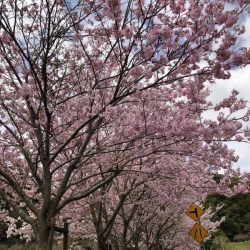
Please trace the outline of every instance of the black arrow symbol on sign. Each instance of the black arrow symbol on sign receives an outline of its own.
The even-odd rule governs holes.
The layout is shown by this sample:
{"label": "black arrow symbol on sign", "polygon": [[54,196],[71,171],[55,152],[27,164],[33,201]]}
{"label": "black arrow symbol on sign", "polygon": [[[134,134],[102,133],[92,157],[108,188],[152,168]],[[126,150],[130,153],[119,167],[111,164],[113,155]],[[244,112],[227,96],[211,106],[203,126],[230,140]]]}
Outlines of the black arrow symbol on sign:
{"label": "black arrow symbol on sign", "polygon": [[[195,234],[195,238],[197,238],[197,235],[198,229],[196,229]],[[199,229],[200,235],[201,239],[202,237],[202,233],[201,229]]]}
{"label": "black arrow symbol on sign", "polygon": [[196,228],[195,234],[195,238],[197,238],[197,232],[198,230]]}
{"label": "black arrow symbol on sign", "polygon": [[192,213],[194,213],[197,218],[198,218],[198,212],[196,207],[194,211],[190,211],[190,215]]}

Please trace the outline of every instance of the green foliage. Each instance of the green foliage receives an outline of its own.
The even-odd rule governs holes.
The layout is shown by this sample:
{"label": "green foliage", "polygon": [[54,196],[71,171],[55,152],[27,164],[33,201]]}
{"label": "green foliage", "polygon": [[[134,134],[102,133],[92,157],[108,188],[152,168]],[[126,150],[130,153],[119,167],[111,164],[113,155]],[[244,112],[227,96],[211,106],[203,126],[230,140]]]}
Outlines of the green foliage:
{"label": "green foliage", "polygon": [[[240,181],[240,177],[238,176],[233,176],[229,178],[228,183],[228,187],[232,188],[237,185],[238,185]],[[214,181],[218,184],[219,184],[224,177],[224,175],[223,174],[215,173],[213,176]]]}
{"label": "green foliage", "polygon": [[205,249],[214,250],[218,250],[225,249],[226,244],[230,241],[229,240],[225,233],[221,230],[217,230],[209,241],[205,243]]}
{"label": "green foliage", "polygon": [[225,203],[226,202],[228,198],[224,195],[219,193],[214,193],[210,195],[206,198],[206,199],[204,203],[204,205],[203,203],[205,209],[209,208],[216,209],[214,208],[218,205],[221,205]]}
{"label": "green foliage", "polygon": [[221,174],[215,173],[213,177],[214,181],[216,181],[216,182],[218,185],[223,178],[223,175]]}
{"label": "green foliage", "polygon": [[231,241],[239,241],[243,240],[250,239],[250,194],[238,194],[231,197],[227,197],[220,194],[216,193],[209,196],[204,204],[205,208],[211,207],[215,212],[216,205],[224,205],[222,209],[216,213],[213,219],[215,221],[220,219],[225,216],[225,221],[221,224],[220,228]]}
{"label": "green foliage", "polygon": [[250,241],[245,241],[247,242],[231,242],[227,244],[226,249],[227,250],[249,250],[250,248]]}

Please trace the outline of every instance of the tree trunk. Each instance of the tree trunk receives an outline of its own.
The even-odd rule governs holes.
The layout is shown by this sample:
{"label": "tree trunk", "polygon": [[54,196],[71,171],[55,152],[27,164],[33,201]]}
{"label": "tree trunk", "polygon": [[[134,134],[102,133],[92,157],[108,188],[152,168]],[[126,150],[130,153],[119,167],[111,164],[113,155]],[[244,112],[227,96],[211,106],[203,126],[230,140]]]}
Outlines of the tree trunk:
{"label": "tree trunk", "polygon": [[51,230],[49,228],[45,228],[41,229],[40,227],[38,234],[38,237],[40,238],[37,239],[38,247],[39,250],[52,250],[53,240],[52,241],[53,237],[53,235],[51,238],[50,234],[51,236]]}
{"label": "tree trunk", "polygon": [[116,238],[114,237],[111,238],[111,239],[113,250],[120,250],[119,244]]}
{"label": "tree trunk", "polygon": [[97,246],[98,250],[112,250],[112,245],[105,240],[104,237],[100,236],[99,238],[98,236],[98,244]]}
{"label": "tree trunk", "polygon": [[98,243],[97,241],[98,245],[97,248],[98,246],[98,250],[106,250],[105,247],[105,242],[103,238],[104,237],[98,237]]}
{"label": "tree trunk", "polygon": [[37,247],[38,250],[52,250],[54,235],[54,219],[51,224],[52,225],[47,225],[46,222],[45,218],[44,220],[39,220],[38,223],[36,235]]}

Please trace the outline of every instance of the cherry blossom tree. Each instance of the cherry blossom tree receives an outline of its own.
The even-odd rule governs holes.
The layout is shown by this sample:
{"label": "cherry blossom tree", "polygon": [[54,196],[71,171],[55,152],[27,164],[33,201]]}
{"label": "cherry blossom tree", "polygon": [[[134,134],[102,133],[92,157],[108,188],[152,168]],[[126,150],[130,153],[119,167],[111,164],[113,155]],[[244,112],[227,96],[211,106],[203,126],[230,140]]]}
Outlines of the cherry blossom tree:
{"label": "cherry blossom tree", "polygon": [[[79,220],[84,218],[84,223],[80,222],[79,226],[84,232],[83,236],[97,241],[98,249],[103,249],[104,244],[112,245],[112,249],[147,249],[180,249],[199,249],[199,245],[189,238],[188,232],[192,228],[194,221],[188,218],[185,212],[191,203],[196,202],[200,202],[200,207],[206,196],[214,192],[218,192],[230,195],[244,187],[247,190],[244,177],[240,179],[238,184],[233,191],[230,185],[230,178],[226,177],[218,184],[214,179],[214,175],[206,171],[204,166],[203,171],[198,171],[203,162],[197,162],[197,172],[187,171],[190,162],[186,160],[183,162],[181,158],[171,156],[171,162],[168,158],[162,157],[165,167],[158,161],[148,172],[143,170],[146,164],[141,165],[140,175],[137,177],[137,171],[131,170],[129,174],[119,176],[109,185],[96,192],[89,197],[88,201],[90,208],[90,212],[85,212],[86,216],[80,215]],[[209,222],[209,210],[207,210],[205,215],[202,216],[202,225],[209,230],[209,234],[216,230],[220,222]],[[195,173],[196,178],[192,177]],[[92,238],[95,233],[96,237]],[[156,165],[160,164],[160,168]]]}
{"label": "cherry blossom tree", "polygon": [[[236,112],[245,108],[247,102],[237,98],[237,91],[233,91],[231,96],[217,104],[209,103],[206,98],[210,95],[207,85],[214,83],[216,79],[228,79],[230,75],[229,70],[233,67],[246,66],[250,61],[250,51],[246,48],[237,49],[235,45],[240,34],[244,33],[244,28],[238,24],[239,17],[247,9],[249,1],[235,0],[202,1],[190,0],[168,1],[164,0],[96,0],[77,0],[68,5],[61,0],[24,1],[20,0],[1,0],[0,5],[0,127],[0,183],[0,196],[11,209],[12,217],[23,220],[26,232],[31,230],[41,250],[52,249],[54,232],[64,233],[66,250],[68,233],[67,222],[70,209],[77,212],[80,205],[85,209],[84,200],[92,194],[113,183],[117,177],[129,170],[138,171],[139,178],[144,178],[140,171],[151,172],[155,167],[171,174],[171,165],[164,162],[178,161],[185,166],[187,172],[193,172],[192,183],[198,182],[198,172],[208,173],[223,168],[230,175],[232,162],[238,160],[232,151],[223,143],[232,140],[242,141],[249,137],[249,129],[242,129],[242,123],[250,117],[248,111],[240,117]],[[219,116],[214,120],[204,119],[203,112],[209,109],[215,109]],[[179,185],[184,179],[176,179],[175,185]]]}

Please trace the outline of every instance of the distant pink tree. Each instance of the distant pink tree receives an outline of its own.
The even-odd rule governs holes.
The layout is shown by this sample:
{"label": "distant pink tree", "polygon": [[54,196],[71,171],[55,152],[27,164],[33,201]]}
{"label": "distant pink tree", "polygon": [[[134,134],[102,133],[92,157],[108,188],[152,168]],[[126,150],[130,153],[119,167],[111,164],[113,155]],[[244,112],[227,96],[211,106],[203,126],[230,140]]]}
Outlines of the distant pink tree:
{"label": "distant pink tree", "polygon": [[[0,95],[0,195],[11,210],[11,216],[24,222],[26,232],[29,226],[41,250],[51,250],[55,231],[64,234],[65,242],[63,249],[67,249],[68,229],[66,224],[70,210],[77,211],[79,204],[85,207],[85,198],[113,183],[118,176],[127,174],[127,170],[138,171],[138,178],[143,178],[140,166],[147,172],[168,168],[166,172],[171,174],[171,166],[164,161],[184,163],[187,172],[193,172],[192,182],[196,183],[200,172],[208,173],[222,168],[230,174],[232,162],[238,160],[232,151],[223,143],[232,140],[242,141],[249,137],[249,129],[242,129],[242,123],[249,118],[249,111],[241,117],[237,116],[236,112],[245,108],[247,102],[237,98],[237,91],[233,91],[231,96],[215,105],[206,100],[210,93],[206,87],[217,79],[228,79],[230,75],[229,71],[232,67],[244,66],[250,63],[250,50],[246,48],[236,49],[237,37],[244,32],[244,27],[240,26],[237,21],[248,5],[248,1],[219,0],[215,2],[190,0],[169,1],[165,0],[139,0],[133,1],[107,0],[78,0],[67,6],[62,0],[44,1],[1,0],[0,5]],[[218,114],[217,120],[204,119],[203,112],[213,108]],[[184,177],[171,184],[176,187],[185,181]]]}
{"label": "distant pink tree", "polygon": [[[116,178],[113,182],[90,196],[85,202],[90,208],[82,212],[78,212],[79,220],[75,221],[76,217],[71,215],[73,228],[77,225],[85,233],[80,236],[90,238],[97,242],[98,249],[102,249],[105,245],[112,245],[112,249],[161,249],[159,248],[168,249],[198,249],[200,245],[195,243],[188,234],[195,222],[188,217],[185,212],[191,203],[199,202],[201,206],[207,195],[214,192],[218,192],[230,195],[239,191],[238,188],[243,188],[247,191],[247,186],[244,180],[239,178],[239,182],[235,189],[230,188],[230,176],[221,178],[220,184],[216,182],[213,174],[206,170],[206,167],[201,168],[203,162],[192,162],[193,168],[196,164],[196,170],[187,171],[191,162],[187,160],[183,161],[179,156],[175,157],[171,156],[171,160],[167,157],[161,157],[163,164],[159,161],[154,163],[154,167],[147,168],[147,164],[143,164],[140,168],[140,176],[137,171],[131,169],[126,175],[122,175]],[[219,226],[220,222],[209,222],[209,210],[207,210],[205,215],[202,216],[202,225],[209,230],[209,236]],[[78,211],[82,211],[80,207]]]}

